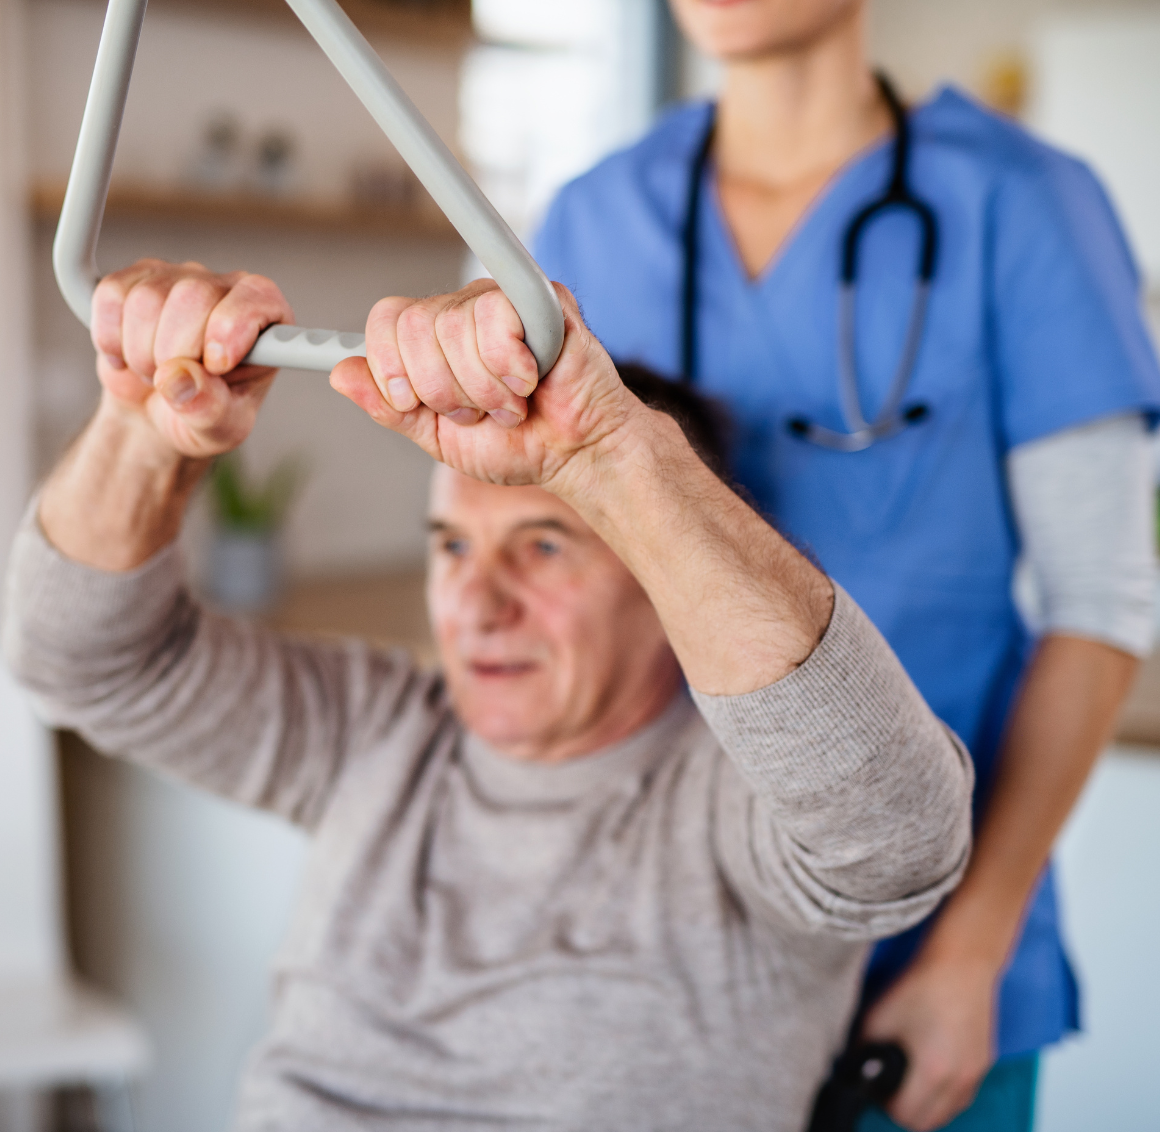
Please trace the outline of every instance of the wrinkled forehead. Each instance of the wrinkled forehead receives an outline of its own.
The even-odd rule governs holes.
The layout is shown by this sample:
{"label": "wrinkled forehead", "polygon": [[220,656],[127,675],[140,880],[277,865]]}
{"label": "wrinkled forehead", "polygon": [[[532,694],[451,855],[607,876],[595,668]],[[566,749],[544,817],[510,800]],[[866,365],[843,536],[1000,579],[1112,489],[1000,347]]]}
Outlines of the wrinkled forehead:
{"label": "wrinkled forehead", "polygon": [[592,531],[572,507],[538,486],[507,486],[485,483],[461,474],[441,464],[436,464],[431,476],[428,503],[429,522],[449,525],[461,529],[486,527],[497,533],[530,522],[542,520],[557,520],[578,534],[588,534]]}

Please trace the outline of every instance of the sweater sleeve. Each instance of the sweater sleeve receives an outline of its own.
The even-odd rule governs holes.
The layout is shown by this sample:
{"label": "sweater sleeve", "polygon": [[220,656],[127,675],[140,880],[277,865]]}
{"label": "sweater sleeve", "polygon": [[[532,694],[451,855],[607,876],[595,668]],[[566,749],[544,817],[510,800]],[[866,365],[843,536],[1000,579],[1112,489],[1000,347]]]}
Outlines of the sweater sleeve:
{"label": "sweater sleeve", "polygon": [[9,561],[3,643],[7,664],[32,695],[45,722],[79,731],[97,748],[170,773],[240,803],[268,809],[309,828],[318,822],[346,760],[386,733],[421,681],[404,654],[376,652],[356,643],[321,644],[295,641],[258,626],[212,614],[197,605],[186,590],[177,547],[169,546],[136,570],[122,573],[101,572],[69,560],[52,547],[39,528],[33,504],[17,535]]}
{"label": "sweater sleeve", "polygon": [[970,804],[974,770],[966,749],[929,709],[881,635],[842,588],[838,587],[832,621],[817,649],[796,671],[769,687],[742,696],[693,696],[737,772],[723,775],[717,801],[716,839],[725,871],[743,902],[806,931],[823,931],[860,939],[886,937],[919,922],[958,884],[967,863],[971,843]]}

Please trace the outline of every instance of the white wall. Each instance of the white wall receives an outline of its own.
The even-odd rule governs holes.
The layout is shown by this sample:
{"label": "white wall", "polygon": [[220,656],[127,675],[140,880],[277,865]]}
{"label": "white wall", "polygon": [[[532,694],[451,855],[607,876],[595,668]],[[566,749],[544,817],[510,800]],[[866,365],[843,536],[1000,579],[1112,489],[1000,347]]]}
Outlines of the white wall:
{"label": "white wall", "polygon": [[1160,1125],[1160,1044],[1156,1025],[1160,1014],[1160,976],[1156,973],[1160,947],[1160,751],[1110,753],[1099,766],[1061,838],[1058,855],[1064,921],[1083,990],[1083,1034],[1044,1056],[1037,1132],[1154,1132]]}
{"label": "white wall", "polygon": [[[932,2],[928,0],[870,0],[870,45],[873,58],[895,76],[908,95],[918,97],[940,82],[952,81],[969,89],[976,88],[989,57],[997,52],[1028,47],[1034,22],[1044,13],[1061,5],[1062,0],[973,0],[969,3]],[[1086,0],[1090,7],[1106,0]],[[1073,0],[1076,6],[1084,5],[1085,0]]]}
{"label": "white wall", "polygon": [[990,59],[1014,49],[1030,55],[1036,30],[1043,21],[1081,14],[1157,11],[1157,0],[973,0],[969,3],[954,3],[938,0],[870,0],[870,33],[872,56],[896,76],[909,96],[919,96],[939,82],[951,80],[969,89],[976,88]]}
{"label": "white wall", "polygon": [[[0,664],[0,982],[11,977],[54,975],[63,958],[59,907],[55,768],[45,733],[34,720],[28,702]],[[24,507],[30,481],[32,450],[27,240],[24,219],[25,12],[22,0],[1,0],[0,5],[0,340],[5,344],[0,369],[0,570],[4,567],[11,540]]]}
{"label": "white wall", "polygon": [[481,186],[514,229],[522,234],[533,231],[559,188],[609,153],[636,140],[651,124],[660,92],[662,0],[576,0],[565,6],[544,5],[540,0],[474,0],[472,23],[484,42],[469,53],[462,72],[460,95],[460,138]]}
{"label": "white wall", "polygon": [[225,1132],[230,1123],[238,1079],[248,1054],[266,1028],[270,962],[287,927],[306,846],[305,838],[281,821],[249,811],[137,768],[84,751],[70,738],[64,756],[67,809],[72,837],[69,870],[78,962],[88,975],[129,1003],[148,1030],[154,1047],[153,1068],[136,1088],[141,1132]]}
{"label": "white wall", "polygon": [[1099,171],[1114,200],[1141,266],[1152,287],[1160,285],[1160,211],[1157,207],[1160,170],[1160,4],[1151,10],[1070,13],[1043,20],[1037,27],[1032,41],[1033,97],[1028,116],[1033,127],[1051,141],[1091,162]]}

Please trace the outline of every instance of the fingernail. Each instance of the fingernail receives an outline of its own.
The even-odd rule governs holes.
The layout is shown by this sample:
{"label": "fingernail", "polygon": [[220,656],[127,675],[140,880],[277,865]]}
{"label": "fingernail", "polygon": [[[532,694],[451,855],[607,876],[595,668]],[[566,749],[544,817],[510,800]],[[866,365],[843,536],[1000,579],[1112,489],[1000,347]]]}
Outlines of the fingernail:
{"label": "fingernail", "polygon": [[504,409],[495,410],[490,413],[491,417],[504,427],[509,429],[517,426],[522,422],[522,418],[516,413],[512,411]]}
{"label": "fingernail", "polygon": [[154,384],[152,377],[143,374],[139,374],[139,376],[145,386],[152,388]]}
{"label": "fingernail", "polygon": [[161,391],[164,397],[173,405],[180,406],[187,404],[197,395],[198,388],[195,382],[187,375],[181,375],[168,382]]}
{"label": "fingernail", "polygon": [[125,368],[125,364],[123,359],[120,355],[105,354],[104,357],[107,364],[116,369],[120,370]]}
{"label": "fingernail", "polygon": [[446,414],[449,419],[460,425],[473,425],[479,422],[483,415],[478,409],[462,408]]}
{"label": "fingernail", "polygon": [[528,381],[524,379],[511,376],[505,376],[500,379],[510,390],[520,397],[524,397],[528,396],[532,388],[532,384]]}
{"label": "fingernail", "polygon": [[224,370],[228,364],[228,359],[226,351],[223,345],[217,342],[207,342],[204,348],[203,355],[206,367],[212,370]]}
{"label": "fingernail", "polygon": [[406,378],[394,378],[387,381],[387,391],[389,400],[397,412],[409,412],[417,406],[418,400],[410,383]]}

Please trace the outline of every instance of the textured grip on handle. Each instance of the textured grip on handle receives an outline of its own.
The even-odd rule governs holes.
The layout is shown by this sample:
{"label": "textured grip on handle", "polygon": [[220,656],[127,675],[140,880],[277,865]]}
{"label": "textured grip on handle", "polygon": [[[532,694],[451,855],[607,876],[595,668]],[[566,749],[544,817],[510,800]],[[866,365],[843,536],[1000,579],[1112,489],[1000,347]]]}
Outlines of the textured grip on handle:
{"label": "textured grip on handle", "polygon": [[264,366],[285,367],[330,372],[339,362],[351,356],[366,356],[365,337],[361,334],[320,329],[310,329],[286,325],[274,325],[263,332],[246,358],[245,363]]}

